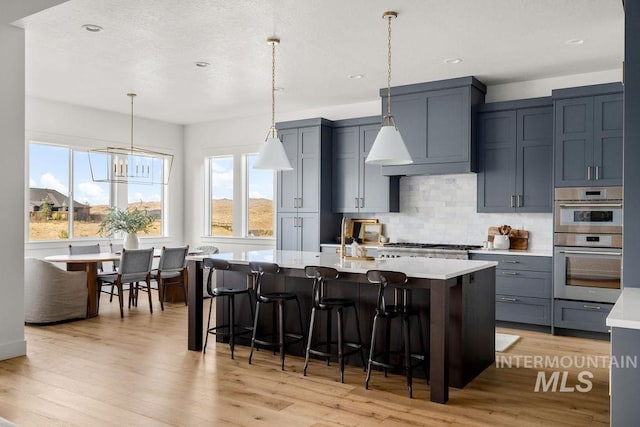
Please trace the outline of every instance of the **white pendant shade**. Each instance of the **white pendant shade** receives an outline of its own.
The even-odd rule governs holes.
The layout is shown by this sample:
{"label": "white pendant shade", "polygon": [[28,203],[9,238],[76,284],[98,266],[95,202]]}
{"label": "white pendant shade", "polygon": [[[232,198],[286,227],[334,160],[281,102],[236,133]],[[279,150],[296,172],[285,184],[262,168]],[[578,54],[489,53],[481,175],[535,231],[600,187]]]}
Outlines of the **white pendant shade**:
{"label": "white pendant shade", "polygon": [[258,155],[253,167],[257,169],[266,169],[287,171],[288,170],[293,170],[289,160],[284,149],[284,147],[279,139],[277,135],[268,137],[262,147]]}
{"label": "white pendant shade", "polygon": [[382,165],[405,165],[413,163],[413,162],[400,133],[394,125],[384,125],[380,130],[366,159],[366,163]]}

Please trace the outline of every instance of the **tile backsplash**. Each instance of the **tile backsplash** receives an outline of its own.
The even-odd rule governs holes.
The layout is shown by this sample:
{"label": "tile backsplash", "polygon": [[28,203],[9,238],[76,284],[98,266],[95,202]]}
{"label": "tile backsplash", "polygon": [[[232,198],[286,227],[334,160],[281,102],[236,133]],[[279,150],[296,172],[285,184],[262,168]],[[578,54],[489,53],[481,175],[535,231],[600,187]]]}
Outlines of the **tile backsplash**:
{"label": "tile backsplash", "polygon": [[400,212],[379,214],[375,215],[384,226],[383,233],[393,242],[405,241],[410,242],[467,244],[481,244],[486,239],[489,226],[509,225],[513,228],[529,230],[529,248],[539,250],[552,250],[553,240],[553,218],[551,213],[476,213],[477,185],[476,173],[467,174],[418,176],[402,177],[400,183]]}

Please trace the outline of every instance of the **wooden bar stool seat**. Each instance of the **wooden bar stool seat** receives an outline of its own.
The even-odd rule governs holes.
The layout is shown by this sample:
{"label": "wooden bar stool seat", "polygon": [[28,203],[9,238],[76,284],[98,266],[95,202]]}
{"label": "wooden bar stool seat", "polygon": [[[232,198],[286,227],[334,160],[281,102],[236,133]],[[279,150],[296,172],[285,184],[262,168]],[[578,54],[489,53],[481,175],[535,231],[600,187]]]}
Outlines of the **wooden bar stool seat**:
{"label": "wooden bar stool seat", "polygon": [[[406,370],[408,392],[411,399],[413,390],[412,386],[413,368],[423,366],[428,382],[428,357],[426,352],[422,328],[418,311],[411,306],[411,290],[406,288],[407,276],[400,272],[377,270],[370,270],[366,273],[368,281],[379,285],[376,309],[373,324],[365,387],[367,390],[371,377],[371,367],[376,366],[382,368],[386,377],[388,369],[402,369]],[[390,351],[392,319],[400,319],[401,321],[403,347],[402,351]],[[419,337],[421,350],[419,354],[412,353],[411,346],[411,318],[415,318],[418,323]],[[376,353],[375,340],[378,326],[380,321],[385,321],[386,325],[384,350]],[[394,293],[394,304],[386,305],[385,290],[389,285],[395,288]],[[392,362],[392,356],[400,356],[398,361]]]}
{"label": "wooden bar stool seat", "polygon": [[[305,272],[306,277],[313,279],[312,302],[312,309],[306,349],[303,373],[306,377],[310,354],[325,357],[328,365],[332,356],[338,359],[340,370],[340,380],[344,384],[344,361],[346,356],[359,352],[364,368],[365,364],[364,353],[359,325],[358,311],[354,300],[343,298],[325,297],[325,285],[327,281],[338,279],[339,273],[335,268],[316,266],[305,266]],[[344,341],[343,309],[350,308],[354,310],[357,335],[357,342]],[[325,341],[313,343],[312,341],[315,318],[318,310],[327,312],[326,320],[327,324]],[[334,308],[337,315],[337,340],[332,340],[332,330],[331,319]]]}

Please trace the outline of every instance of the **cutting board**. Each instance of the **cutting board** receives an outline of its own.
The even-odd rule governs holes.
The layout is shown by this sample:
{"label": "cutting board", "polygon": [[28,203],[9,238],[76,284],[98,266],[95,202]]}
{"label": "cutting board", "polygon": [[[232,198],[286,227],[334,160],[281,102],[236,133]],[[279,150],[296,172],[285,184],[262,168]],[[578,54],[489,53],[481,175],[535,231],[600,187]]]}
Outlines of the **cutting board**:
{"label": "cutting board", "polygon": [[[528,246],[529,232],[526,230],[515,229],[511,229],[509,235],[510,245],[510,249],[515,250],[527,250]],[[488,232],[488,236],[487,240],[493,243],[494,235],[500,235],[499,228],[498,226],[490,226]]]}

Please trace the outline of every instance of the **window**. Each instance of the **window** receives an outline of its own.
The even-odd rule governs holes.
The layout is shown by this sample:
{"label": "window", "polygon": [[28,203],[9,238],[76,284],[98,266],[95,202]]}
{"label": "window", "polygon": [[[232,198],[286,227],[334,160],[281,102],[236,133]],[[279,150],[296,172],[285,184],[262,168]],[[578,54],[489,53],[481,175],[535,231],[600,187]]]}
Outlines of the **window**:
{"label": "window", "polygon": [[64,239],[68,238],[69,228],[69,174],[70,150],[67,148],[41,144],[30,144],[29,193],[28,207],[29,213],[29,240],[43,240]]}
{"label": "window", "polygon": [[[136,208],[144,212],[154,219],[146,235],[159,236],[163,234],[162,230],[163,218],[162,203],[164,186],[159,183],[154,184],[127,184],[128,198],[128,208]],[[162,159],[154,157],[152,170],[163,170],[161,163]],[[162,181],[161,178],[156,181]],[[144,162],[141,159],[140,163]]]}
{"label": "window", "polygon": [[274,173],[269,170],[259,170],[253,168],[258,154],[247,154],[234,156],[230,155],[212,157],[208,159],[210,205],[208,215],[210,219],[209,236],[227,236],[257,238],[270,238],[274,236]]}
{"label": "window", "polygon": [[274,195],[273,172],[269,170],[255,169],[253,167],[258,154],[250,154],[246,156],[247,172],[247,235],[250,237],[273,237],[274,233]]}
{"label": "window", "polygon": [[223,156],[210,158],[210,198],[211,202],[210,211],[211,225],[210,232],[212,236],[233,236],[233,183],[234,177],[233,156]]}
{"label": "window", "polygon": [[[80,238],[92,238],[99,237],[98,233],[99,225],[112,204],[111,195],[124,189],[127,193],[128,207],[137,207],[156,219],[150,228],[149,235],[163,235],[163,224],[162,205],[164,186],[160,184],[145,185],[119,184],[117,190],[115,184],[94,182],[92,178],[87,151],[71,149],[67,147],[33,142],[29,144],[29,184],[28,207],[29,241],[35,241]],[[162,162],[161,158],[152,161]]]}

